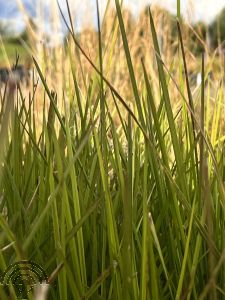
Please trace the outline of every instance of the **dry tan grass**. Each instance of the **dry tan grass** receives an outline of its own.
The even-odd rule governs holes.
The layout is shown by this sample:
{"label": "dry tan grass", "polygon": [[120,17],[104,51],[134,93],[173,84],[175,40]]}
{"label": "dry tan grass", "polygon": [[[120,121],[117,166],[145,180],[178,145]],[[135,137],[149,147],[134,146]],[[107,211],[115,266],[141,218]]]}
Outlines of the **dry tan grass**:
{"label": "dry tan grass", "polygon": [[[75,91],[71,90],[73,79],[71,69],[73,67],[75,71],[77,81],[80,89],[81,96],[86,101],[90,84],[97,76],[93,69],[84,57],[77,51],[71,38],[69,36],[66,43],[66,48],[61,45],[52,49],[45,47],[45,44],[40,42],[42,34],[29,23],[29,19],[25,17],[30,38],[31,54],[36,58],[51,89],[57,92],[59,99],[63,99],[63,90],[66,91],[65,96],[67,101],[71,101],[74,97]],[[141,59],[144,59],[146,67],[151,77],[155,100],[159,104],[161,97],[158,80],[157,68],[151,35],[149,21],[148,11],[147,9],[142,12],[136,21],[128,10],[123,10],[123,16],[135,74],[137,79],[140,95],[143,91],[144,79],[141,64]],[[133,104],[133,96],[122,39],[119,29],[116,13],[114,9],[109,9],[106,13],[102,27],[102,38],[104,74],[123,97],[132,106]],[[178,37],[172,33],[174,21],[167,12],[155,6],[152,11],[161,49],[162,58],[167,68],[171,70],[171,74],[180,87],[180,78],[180,54],[178,48]],[[81,45],[94,63],[98,66],[98,34],[95,29],[90,27],[84,29],[78,37]],[[192,53],[192,41],[190,37],[193,32],[192,26],[182,26],[182,31],[188,68],[190,73],[198,73],[201,69],[201,60]],[[217,88],[222,77],[220,58],[206,49],[207,55],[207,68],[215,71],[214,78],[215,82],[211,91],[212,105],[216,102]],[[182,97],[170,79],[169,87],[171,98],[175,111],[179,108],[182,102]],[[37,111],[42,111],[44,92],[39,86],[36,101]],[[199,93],[194,81],[192,89],[196,96],[196,109],[198,112]],[[94,90],[94,95],[93,99],[96,99],[99,91],[97,86]],[[72,64],[69,58],[68,52],[68,48],[71,49],[72,57]],[[58,17],[55,9],[52,18],[56,21]],[[108,102],[114,104],[110,93]],[[198,39],[201,43],[201,34],[198,34]],[[63,106],[63,102],[59,100],[59,105]],[[184,92],[186,95],[186,90],[184,86]]]}

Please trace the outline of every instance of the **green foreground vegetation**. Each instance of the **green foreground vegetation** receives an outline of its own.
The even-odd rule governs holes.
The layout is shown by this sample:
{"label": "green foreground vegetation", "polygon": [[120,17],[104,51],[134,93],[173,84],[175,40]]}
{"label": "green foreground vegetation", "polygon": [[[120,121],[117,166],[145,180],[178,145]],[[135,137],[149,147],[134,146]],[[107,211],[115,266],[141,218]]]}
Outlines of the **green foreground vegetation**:
{"label": "green foreground vegetation", "polygon": [[[34,80],[27,99],[23,86],[8,85],[7,91],[1,90],[0,131],[1,150],[0,181],[0,268],[2,272],[12,263],[23,260],[31,260],[43,267],[48,275],[49,290],[47,299],[141,299],[224,299],[225,295],[225,168],[224,133],[221,129],[224,93],[224,86],[222,80],[212,104],[209,91],[211,87],[207,80],[210,69],[205,68],[204,55],[202,55],[201,76],[202,80],[197,93],[193,94],[189,83],[186,57],[182,35],[182,24],[177,24],[176,34],[178,42],[178,67],[172,63],[168,69],[162,60],[153,17],[149,9],[148,14],[157,77],[153,82],[152,74],[146,66],[144,58],[140,61],[140,73],[135,73],[132,61],[120,5],[116,0],[116,20],[113,29],[122,40],[132,93],[133,104],[127,101],[106,77],[103,66],[104,58],[100,30],[98,37],[98,56],[96,64],[81,46],[69,26],[72,46],[67,49],[70,62],[72,81],[71,86],[66,86],[61,96],[51,89],[42,67],[34,57],[34,65],[40,79],[38,86]],[[82,86],[78,81],[72,47],[92,66],[93,78]],[[8,286],[0,285],[0,300],[17,299],[18,291],[13,283]],[[38,92],[44,100],[44,107],[48,105],[48,110],[43,109],[41,123],[37,122],[35,109]],[[170,93],[171,87],[177,90],[181,103],[175,114],[172,103],[174,95]],[[175,81],[173,74],[174,69],[179,69],[179,82]],[[23,291],[23,298],[36,299],[31,294]],[[117,124],[112,113],[112,108],[116,110]],[[138,87],[143,82],[141,93]],[[200,108],[196,113],[196,102]]]}

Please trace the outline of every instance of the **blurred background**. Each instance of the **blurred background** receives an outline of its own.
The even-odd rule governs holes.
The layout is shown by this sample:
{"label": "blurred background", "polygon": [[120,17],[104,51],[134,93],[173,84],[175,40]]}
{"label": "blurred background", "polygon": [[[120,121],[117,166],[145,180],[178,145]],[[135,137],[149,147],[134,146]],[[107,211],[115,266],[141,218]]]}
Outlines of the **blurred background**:
{"label": "blurred background", "polygon": [[[10,0],[6,1],[0,0],[0,81],[4,81],[6,70],[11,69],[17,60],[22,70],[18,72],[20,77],[25,77],[26,71],[33,72],[33,56],[36,59],[51,88],[56,91],[61,99],[62,91],[71,87],[73,79],[71,74],[75,71],[79,83],[82,89],[86,90],[87,85],[95,76],[92,68],[85,58],[78,53],[59,10],[59,5],[65,20],[69,23],[67,0],[24,0]],[[182,0],[180,9],[181,13],[180,19],[188,69],[192,91],[198,91],[201,66],[201,53],[205,52],[206,70],[206,75],[213,87],[210,92],[213,98],[217,91],[216,86],[220,84],[223,77],[225,66],[224,52],[225,48],[225,0],[201,0],[197,1],[189,0]],[[150,30],[148,8],[150,4],[158,37],[161,54],[166,65],[172,67],[174,79],[179,82],[180,75],[179,66],[179,43],[177,31],[177,0],[140,0],[123,0],[123,15],[131,56],[136,74],[142,74],[140,60],[144,57],[146,66],[150,70],[154,84],[155,93],[159,98],[157,67],[154,60],[155,56]],[[99,5],[99,12],[104,73],[110,81],[128,101],[132,101],[132,92],[123,45],[118,24],[114,1],[100,0]],[[96,0],[68,0],[74,28],[77,40],[91,59],[98,65],[99,52],[98,45],[98,18]],[[174,104],[179,103],[180,99],[179,94],[170,86]],[[142,90],[143,82],[139,80],[137,89]],[[72,60],[69,53],[73,53]]]}
{"label": "blurred background", "polygon": [[[31,53],[31,37],[35,38],[35,44],[43,44],[47,47],[54,47],[63,42],[67,35],[67,31],[59,13],[56,0],[10,0],[6,1],[0,0],[0,34],[8,57],[10,61],[14,59],[16,50],[19,53],[20,59],[23,63],[28,59]],[[225,0],[201,0],[197,1],[183,0],[181,6],[182,17],[187,23],[192,25],[194,29],[207,44],[209,49],[214,50],[225,38]],[[76,33],[81,33],[87,29],[97,29],[96,0],[73,1],[71,0],[69,2],[74,19],[74,25]],[[151,0],[126,0],[122,6],[131,13],[130,18],[134,24],[139,22],[146,7],[150,4],[155,8],[159,8],[162,14],[168,16],[173,20],[176,15],[176,0]],[[101,18],[103,18],[107,4],[106,0],[99,1]],[[67,15],[66,0],[59,0],[59,4],[66,18]],[[2,48],[0,51],[0,66],[4,66],[6,62],[4,59],[4,52]],[[165,22],[161,19],[161,27],[163,28]],[[109,4],[111,5],[113,10],[113,4]]]}

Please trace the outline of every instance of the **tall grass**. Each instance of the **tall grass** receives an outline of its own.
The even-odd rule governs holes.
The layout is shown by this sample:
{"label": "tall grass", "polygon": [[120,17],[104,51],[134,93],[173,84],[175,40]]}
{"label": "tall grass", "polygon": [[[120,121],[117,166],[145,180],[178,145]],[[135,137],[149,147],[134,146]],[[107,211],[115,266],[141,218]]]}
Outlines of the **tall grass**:
{"label": "tall grass", "polygon": [[[40,82],[33,81],[28,95],[22,85],[14,86],[10,82],[5,91],[1,90],[0,133],[2,148],[1,154],[0,179],[1,192],[0,197],[0,268],[2,272],[12,263],[26,259],[34,261],[44,268],[49,277],[48,299],[206,299],[223,299],[225,294],[224,201],[224,133],[220,125],[222,121],[224,84],[221,80],[216,93],[212,93],[211,81],[207,81],[210,64],[206,65],[203,54],[199,67],[201,71],[201,86],[194,90],[188,76],[188,56],[184,48],[185,42],[181,26],[178,21],[177,38],[180,49],[178,58],[164,57],[159,42],[153,14],[149,9],[146,14],[151,37],[148,45],[152,60],[142,55],[138,61],[134,60],[123,12],[118,0],[116,0],[116,13],[113,20],[109,39],[105,41],[104,31],[105,17],[101,26],[97,0],[96,7],[98,17],[97,56],[90,55],[74,31],[69,6],[68,11],[69,18],[64,18],[70,35],[64,49],[53,50],[65,61],[54,60],[53,69],[60,70],[62,64],[66,73],[60,77],[51,77],[40,58],[34,57],[34,66]],[[127,70],[122,89],[111,72],[121,68],[116,63],[117,45],[123,46],[123,66]],[[0,285],[0,299],[16,298],[13,285],[7,290]],[[42,107],[36,115],[37,102],[43,99]],[[52,79],[60,79],[53,90]]]}

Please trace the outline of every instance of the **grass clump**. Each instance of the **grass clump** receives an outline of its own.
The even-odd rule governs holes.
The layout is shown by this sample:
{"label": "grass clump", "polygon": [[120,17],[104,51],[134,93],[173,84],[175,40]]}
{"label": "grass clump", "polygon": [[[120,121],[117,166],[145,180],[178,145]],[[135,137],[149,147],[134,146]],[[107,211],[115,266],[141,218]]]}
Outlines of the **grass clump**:
{"label": "grass clump", "polygon": [[[201,85],[196,88],[191,85],[188,76],[188,57],[185,53],[182,29],[182,24],[178,23],[177,39],[181,52],[177,53],[175,43],[174,50],[177,55],[167,66],[160,48],[155,21],[151,11],[147,13],[151,40],[149,44],[153,65],[143,55],[139,61],[139,68],[133,57],[120,3],[116,0],[116,13],[111,29],[111,38],[109,44],[104,44],[104,20],[101,28],[98,9],[98,45],[95,57],[90,56],[73,30],[71,17],[70,24],[66,23],[70,34],[65,49],[54,48],[49,59],[55,72],[51,73],[39,56],[34,59],[34,66],[39,79],[35,81],[35,75],[28,96],[23,85],[14,86],[10,81],[6,90],[1,92],[0,133],[2,145],[0,175],[0,228],[0,268],[3,272],[7,266],[17,261],[26,260],[34,261],[44,268],[48,276],[49,289],[48,299],[186,299],[223,298],[224,292],[224,182],[224,135],[220,123],[222,119],[224,85],[222,79],[215,94],[207,77],[211,61],[205,63],[203,54],[200,65],[201,73]],[[118,83],[109,70],[118,68],[115,55],[117,42],[124,47],[124,55],[128,92],[119,90]],[[11,285],[6,289],[0,285],[0,299],[7,299],[8,294],[16,299],[15,286]],[[60,77],[62,62],[67,73]],[[84,72],[88,64],[89,72]],[[211,103],[212,96],[215,103]]]}

